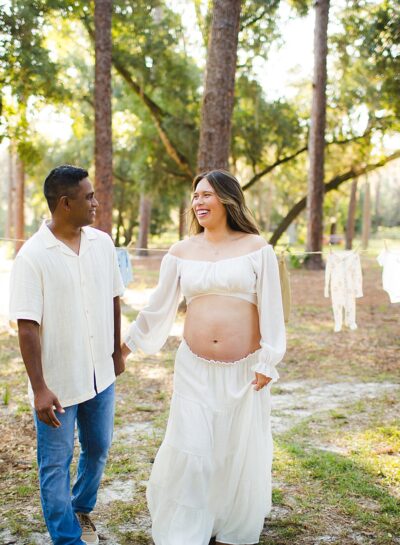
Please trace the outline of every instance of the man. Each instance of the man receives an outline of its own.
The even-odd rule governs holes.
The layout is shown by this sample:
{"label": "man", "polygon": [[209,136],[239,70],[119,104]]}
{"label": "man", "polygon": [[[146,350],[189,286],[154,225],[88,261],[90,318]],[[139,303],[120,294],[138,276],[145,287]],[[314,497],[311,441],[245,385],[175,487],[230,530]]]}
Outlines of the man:
{"label": "man", "polygon": [[[21,353],[29,376],[29,394],[34,410],[34,417],[37,434],[37,451],[42,505],[47,528],[55,545],[78,545],[99,543],[96,530],[89,516],[95,505],[98,490],[112,437],[114,413],[114,377],[124,371],[120,348],[120,297],[123,287],[113,243],[108,235],[89,226],[95,219],[98,204],[86,170],[63,164],[51,171],[44,183],[44,193],[51,212],[51,221],[43,223],[38,232],[26,242],[16,257],[11,276],[10,315],[12,320],[17,321]],[[81,447],[75,484],[70,492],[70,466],[73,455],[75,422],[77,427]]]}

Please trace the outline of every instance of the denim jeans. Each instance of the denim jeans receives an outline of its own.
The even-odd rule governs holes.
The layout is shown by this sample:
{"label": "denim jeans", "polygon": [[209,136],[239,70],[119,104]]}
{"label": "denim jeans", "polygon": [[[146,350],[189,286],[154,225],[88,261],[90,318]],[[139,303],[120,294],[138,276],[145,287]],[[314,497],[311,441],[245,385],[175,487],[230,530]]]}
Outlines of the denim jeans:
{"label": "denim jeans", "polygon": [[[91,399],[82,403],[65,408],[65,413],[56,413],[61,424],[60,428],[53,428],[43,423],[34,415],[37,434],[37,453],[42,507],[46,524],[54,545],[85,545],[81,538],[81,530],[75,512],[89,513],[95,506],[98,490],[112,439],[115,398],[115,385],[113,384]],[[75,421],[77,425],[80,447],[81,447],[77,470],[77,477],[71,493],[70,478],[70,465],[73,457]]]}

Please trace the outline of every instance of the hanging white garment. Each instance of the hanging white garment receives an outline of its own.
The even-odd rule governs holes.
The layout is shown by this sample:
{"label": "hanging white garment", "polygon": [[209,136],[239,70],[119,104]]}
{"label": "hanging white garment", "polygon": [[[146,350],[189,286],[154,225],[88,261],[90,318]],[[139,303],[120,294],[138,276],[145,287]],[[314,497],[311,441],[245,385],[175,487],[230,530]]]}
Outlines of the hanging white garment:
{"label": "hanging white garment", "polygon": [[400,303],[400,249],[396,250],[392,250],[384,249],[377,258],[378,263],[383,267],[382,278],[383,288],[389,295],[391,303]]}
{"label": "hanging white garment", "polygon": [[353,330],[357,329],[356,318],[356,304],[355,299],[363,296],[362,287],[362,273],[359,255],[353,251],[343,251],[339,252],[332,252],[328,257],[325,272],[325,297],[329,297],[330,291],[335,324],[334,329],[335,332],[341,331],[343,323],[343,313],[345,325]]}

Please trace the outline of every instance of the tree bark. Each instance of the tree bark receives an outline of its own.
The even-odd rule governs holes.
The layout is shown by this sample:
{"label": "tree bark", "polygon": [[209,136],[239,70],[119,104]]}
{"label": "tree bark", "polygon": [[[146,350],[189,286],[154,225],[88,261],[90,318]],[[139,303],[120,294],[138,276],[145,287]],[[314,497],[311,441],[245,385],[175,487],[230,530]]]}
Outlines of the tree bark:
{"label": "tree bark", "polygon": [[374,232],[376,231],[379,226],[381,222],[381,177],[379,173],[375,188],[375,210],[373,222]]}
{"label": "tree bark", "polygon": [[371,224],[371,202],[370,183],[367,175],[366,177],[364,188],[363,212],[362,233],[362,247],[365,251],[368,247],[370,234]]}
{"label": "tree bark", "polygon": [[15,217],[14,211],[15,193],[15,170],[13,149],[10,143],[8,151],[8,174],[7,197],[7,215],[6,222],[5,237],[9,239],[13,238],[14,233]]}
{"label": "tree bark", "polygon": [[147,247],[148,249],[148,236],[150,228],[151,210],[151,200],[145,193],[141,193],[140,200],[140,210],[139,231],[137,245],[137,252],[136,252],[138,256],[147,256],[148,254]]}
{"label": "tree bark", "polygon": [[356,177],[352,182],[350,199],[349,204],[347,221],[346,230],[346,240],[345,247],[347,250],[351,250],[355,231],[355,221],[357,198],[357,190],[358,180]]}
{"label": "tree bark", "polygon": [[123,207],[125,195],[125,182],[122,182],[122,186],[121,189],[119,202],[118,207],[118,216],[116,230],[116,235],[115,244],[118,248],[120,246],[121,228],[122,230],[123,222]]}
{"label": "tree bark", "polygon": [[[348,171],[340,175],[336,176],[327,183],[325,185],[324,193],[337,189],[344,182],[372,171],[385,165],[389,162],[400,158],[400,150],[398,150],[390,155],[383,158],[376,163],[369,164],[362,167],[353,167]],[[293,221],[306,208],[307,198],[306,195],[296,203],[282,220],[274,232],[269,241],[271,245],[276,245],[279,239]]]}
{"label": "tree bark", "polygon": [[24,230],[25,221],[24,208],[25,176],[25,170],[23,162],[19,156],[16,157],[16,173],[15,180],[16,184],[15,199],[15,229],[14,233],[16,241],[15,244],[15,255],[22,246],[25,233]]}
{"label": "tree bark", "polygon": [[179,230],[178,234],[179,236],[179,240],[183,239],[187,231],[187,213],[186,215],[187,207],[187,202],[186,198],[182,198],[179,208]]}
{"label": "tree bark", "polygon": [[213,0],[213,15],[208,48],[204,93],[202,106],[201,125],[198,158],[198,171],[204,171],[217,168],[228,169],[231,138],[231,121],[233,109],[239,26],[241,6],[241,0]]}
{"label": "tree bark", "polygon": [[[316,0],[315,5],[314,52],[314,65],[313,90],[309,144],[309,166],[307,208],[307,251],[319,253],[322,249],[324,182],[324,159],[326,112],[327,52],[327,34],[329,10],[329,0]],[[322,268],[322,254],[311,255],[307,263],[308,268],[315,269]]]}
{"label": "tree bark", "polygon": [[112,50],[111,30],[112,10],[112,0],[95,0],[95,11],[94,15],[95,27],[95,88],[94,92],[95,116],[95,183],[96,197],[100,204],[97,215],[96,226],[111,235],[112,227],[113,189],[112,164],[112,121],[111,98],[111,72]]}

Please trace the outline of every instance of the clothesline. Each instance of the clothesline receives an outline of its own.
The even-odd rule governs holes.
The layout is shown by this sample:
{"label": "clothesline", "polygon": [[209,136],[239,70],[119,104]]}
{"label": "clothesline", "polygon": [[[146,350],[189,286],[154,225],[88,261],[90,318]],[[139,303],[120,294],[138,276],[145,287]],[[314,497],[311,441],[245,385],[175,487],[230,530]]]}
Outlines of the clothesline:
{"label": "clothesline", "polygon": [[10,238],[0,237],[0,241],[15,242],[24,242],[28,239],[18,239]]}
{"label": "clothesline", "polygon": [[[321,251],[292,251],[289,246],[281,250],[277,250],[277,253],[283,253],[291,255],[319,255],[328,254],[331,252],[336,251],[331,247]],[[125,249],[131,253],[139,251],[154,252],[167,252],[169,248],[153,248],[137,247],[133,247],[129,245],[120,247]],[[0,237],[0,241],[9,242],[24,242],[28,239],[18,239],[12,238]],[[360,254],[367,254],[374,251],[367,249],[357,249],[351,250]]]}

